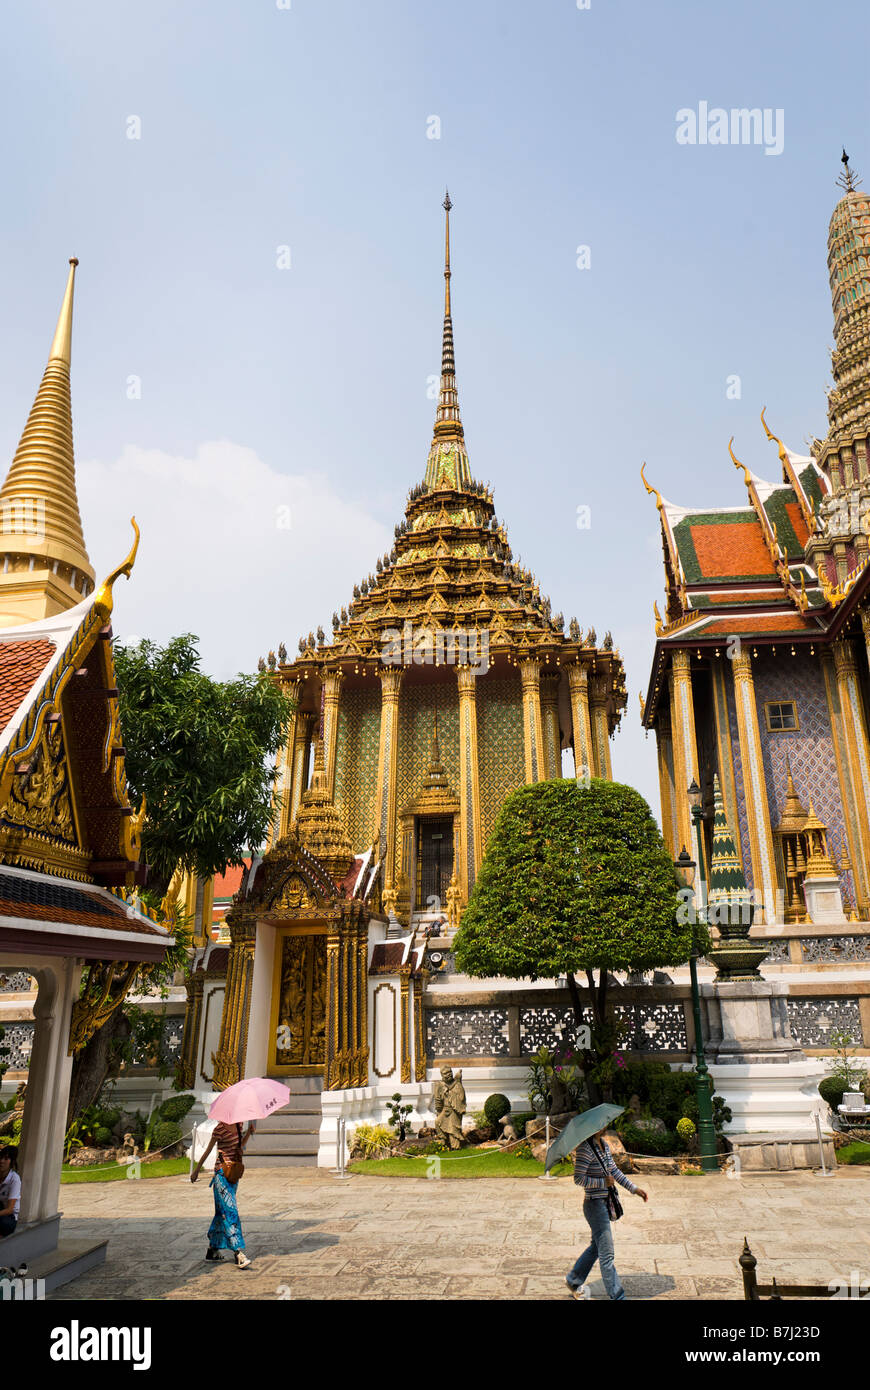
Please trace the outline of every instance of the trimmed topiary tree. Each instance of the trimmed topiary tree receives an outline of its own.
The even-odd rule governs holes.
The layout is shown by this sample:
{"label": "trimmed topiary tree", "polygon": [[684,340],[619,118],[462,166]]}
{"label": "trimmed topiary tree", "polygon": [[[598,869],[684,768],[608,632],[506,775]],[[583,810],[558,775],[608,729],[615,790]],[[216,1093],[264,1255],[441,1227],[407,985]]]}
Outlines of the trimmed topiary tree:
{"label": "trimmed topiary tree", "polygon": [[171,1096],[159,1106],[159,1112],[161,1120],[181,1122],[195,1103],[195,1096],[190,1093]]}
{"label": "trimmed topiary tree", "polygon": [[648,804],[634,788],[597,778],[584,785],[576,780],[558,779],[521,787],[504,802],[454,944],[457,967],[469,975],[535,979],[565,976],[578,1024],[584,1017],[575,974],[585,973],[594,1017],[593,1048],[599,1063],[612,1058],[615,1031],[608,1017],[608,972],[644,970],[686,962],[696,941],[703,951],[709,943],[704,929],[677,920],[679,878]]}
{"label": "trimmed topiary tree", "polygon": [[150,1152],[154,1153],[166,1149],[179,1143],[182,1138],[182,1131],[181,1126],[177,1121],[163,1120],[155,1126],[151,1134]]}
{"label": "trimmed topiary tree", "polygon": [[489,1096],[484,1104],[484,1114],[487,1124],[498,1133],[498,1121],[511,1111],[511,1104],[508,1098],[499,1092]]}

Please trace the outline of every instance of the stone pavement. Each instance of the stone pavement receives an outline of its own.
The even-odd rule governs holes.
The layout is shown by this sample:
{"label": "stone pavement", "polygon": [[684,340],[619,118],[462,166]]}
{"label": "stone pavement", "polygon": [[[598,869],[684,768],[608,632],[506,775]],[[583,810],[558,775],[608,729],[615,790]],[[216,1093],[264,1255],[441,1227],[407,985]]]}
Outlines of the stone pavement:
{"label": "stone pavement", "polygon": [[[255,1169],[245,1174],[240,1189],[240,1213],[252,1266],[248,1271],[203,1262],[213,1203],[206,1174],[192,1187],[187,1177],[64,1186],[60,1189],[66,1239],[109,1238],[107,1263],[50,1296],[57,1299],[568,1299],[563,1276],[588,1240],[579,1195],[571,1179],[401,1179],[354,1175],[341,1182],[322,1169]],[[840,1170],[830,1179],[792,1172],[743,1178],[646,1176],[649,1204],[623,1192],[625,1216],[615,1229],[617,1266],[630,1299],[741,1299],[742,1283],[737,1260],[747,1234],[763,1281],[827,1283],[831,1278],[870,1277],[870,1170]],[[592,1281],[593,1298],[605,1298],[600,1279]]]}

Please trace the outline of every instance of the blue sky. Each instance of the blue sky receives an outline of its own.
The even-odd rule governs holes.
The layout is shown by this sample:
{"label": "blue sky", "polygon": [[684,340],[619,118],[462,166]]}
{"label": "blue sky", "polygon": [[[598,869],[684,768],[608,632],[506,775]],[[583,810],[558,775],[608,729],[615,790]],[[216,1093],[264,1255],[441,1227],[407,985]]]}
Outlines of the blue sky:
{"label": "blue sky", "polygon": [[[637,785],[658,811],[654,748],[639,729],[637,692],[646,686],[662,572],[656,513],[639,480],[640,460],[667,497],[691,506],[742,503],[745,489],[727,454],[727,440],[756,472],[776,478],[778,461],[758,422],[759,410],[794,449],[824,430],[832,328],[825,241],[842,145],[869,176],[866,7],[857,3],[676,3],[474,0],[425,6],[410,0],[224,0],[31,2],[7,14],[0,105],[6,134],[0,290],[0,457],[10,460],[42,371],[71,253],[79,256],[72,389],[81,505],[92,561],[104,572],[126,552],[131,510],[144,528],[140,560],[116,607],[116,631],[162,639],[185,629],[200,634],[206,665],[218,675],[253,667],[260,653],[323,623],[388,544],[408,487],[423,475],[434,409],[426,383],[439,364],[443,188],[453,196],[453,293],[459,395],[473,473],[491,482],[513,546],[564,615],[612,632],[628,666],[629,708],[613,748],[614,775]],[[676,111],[708,106],[782,109],[783,153],[768,156],[761,145],[678,145]],[[729,375],[740,375],[741,399],[725,397]],[[576,527],[578,506],[591,507],[590,529]],[[576,268],[579,245],[589,246],[589,269]],[[280,507],[290,507],[290,529],[275,526]]]}

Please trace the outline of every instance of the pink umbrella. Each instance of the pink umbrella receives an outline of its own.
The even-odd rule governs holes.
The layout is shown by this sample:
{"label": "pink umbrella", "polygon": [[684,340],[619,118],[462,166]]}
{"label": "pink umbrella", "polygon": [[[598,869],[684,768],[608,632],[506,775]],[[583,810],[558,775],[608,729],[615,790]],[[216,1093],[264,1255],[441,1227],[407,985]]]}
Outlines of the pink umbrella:
{"label": "pink umbrella", "polygon": [[291,1094],[288,1088],[268,1078],[257,1077],[245,1079],[225,1089],[212,1104],[209,1111],[209,1118],[226,1123],[235,1123],[264,1118],[288,1103]]}

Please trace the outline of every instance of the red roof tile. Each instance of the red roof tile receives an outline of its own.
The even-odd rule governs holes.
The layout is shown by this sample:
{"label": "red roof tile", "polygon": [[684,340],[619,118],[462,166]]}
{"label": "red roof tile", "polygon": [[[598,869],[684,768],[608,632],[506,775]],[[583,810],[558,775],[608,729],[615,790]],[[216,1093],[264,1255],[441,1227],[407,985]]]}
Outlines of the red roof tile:
{"label": "red roof tile", "polygon": [[691,525],[691,535],[701,572],[708,579],[741,576],[775,575],[771,557],[763,538],[760,525],[737,522],[711,525]]}
{"label": "red roof tile", "polygon": [[56,651],[54,643],[44,639],[26,639],[16,641],[0,642],[0,732],[5,729],[16,713],[25,697]]}
{"label": "red roof tile", "polygon": [[247,858],[242,865],[228,866],[223,874],[214,876],[214,900],[231,898],[238,892],[244,874],[251,864],[251,859]]}

